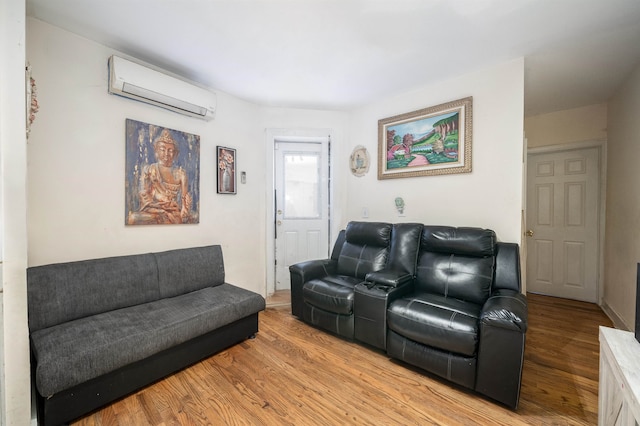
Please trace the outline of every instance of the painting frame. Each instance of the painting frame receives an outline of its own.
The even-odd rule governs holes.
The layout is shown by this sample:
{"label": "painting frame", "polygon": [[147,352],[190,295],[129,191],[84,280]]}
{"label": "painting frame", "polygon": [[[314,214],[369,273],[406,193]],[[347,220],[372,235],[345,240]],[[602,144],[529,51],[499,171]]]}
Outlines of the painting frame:
{"label": "painting frame", "polygon": [[126,147],[125,170],[125,226],[148,225],[199,224],[200,212],[200,139],[199,135],[127,118],[125,122],[125,143]]}
{"label": "painting frame", "polygon": [[[378,120],[378,180],[400,178],[467,173],[472,172],[473,96],[464,98]],[[402,135],[395,132],[407,132]]]}
{"label": "painting frame", "polygon": [[216,146],[217,184],[216,186],[218,194],[228,194],[235,195],[237,192],[236,153],[236,149],[222,146]]}

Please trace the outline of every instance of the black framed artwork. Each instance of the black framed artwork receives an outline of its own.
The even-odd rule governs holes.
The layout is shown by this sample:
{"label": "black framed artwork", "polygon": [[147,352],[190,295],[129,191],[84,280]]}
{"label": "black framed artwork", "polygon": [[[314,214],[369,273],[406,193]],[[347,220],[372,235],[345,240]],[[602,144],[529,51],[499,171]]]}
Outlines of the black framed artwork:
{"label": "black framed artwork", "polygon": [[218,166],[217,171],[217,193],[222,194],[236,194],[237,183],[236,180],[236,150],[232,148],[219,146],[217,148],[217,162]]}

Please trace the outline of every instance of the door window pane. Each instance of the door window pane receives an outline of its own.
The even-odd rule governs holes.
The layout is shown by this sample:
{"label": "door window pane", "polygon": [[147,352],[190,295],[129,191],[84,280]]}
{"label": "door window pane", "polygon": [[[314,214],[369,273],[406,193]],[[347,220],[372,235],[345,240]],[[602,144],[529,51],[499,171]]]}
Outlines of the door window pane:
{"label": "door window pane", "polygon": [[320,158],[318,154],[312,153],[285,153],[284,158],[284,219],[320,218],[320,179],[319,170]]}

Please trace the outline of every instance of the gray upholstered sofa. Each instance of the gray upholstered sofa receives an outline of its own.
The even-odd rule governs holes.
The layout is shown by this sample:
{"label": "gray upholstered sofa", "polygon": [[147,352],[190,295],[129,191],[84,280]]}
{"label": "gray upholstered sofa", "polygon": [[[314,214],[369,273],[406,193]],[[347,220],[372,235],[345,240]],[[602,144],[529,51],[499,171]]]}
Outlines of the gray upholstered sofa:
{"label": "gray upholstered sofa", "polygon": [[254,335],[258,330],[258,312],[265,308],[265,298],[255,293],[226,283],[221,247],[217,245],[153,253],[89,260],[32,267],[27,269],[29,324],[33,368],[40,425],[54,425],[65,423]]}

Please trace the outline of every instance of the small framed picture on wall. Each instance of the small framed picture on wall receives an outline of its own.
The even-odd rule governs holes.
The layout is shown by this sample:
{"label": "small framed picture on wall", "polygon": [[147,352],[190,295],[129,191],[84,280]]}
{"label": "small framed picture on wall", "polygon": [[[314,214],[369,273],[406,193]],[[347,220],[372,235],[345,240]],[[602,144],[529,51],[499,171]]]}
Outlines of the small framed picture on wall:
{"label": "small framed picture on wall", "polygon": [[218,166],[217,171],[217,193],[222,194],[236,194],[236,150],[232,148],[217,146],[217,162]]}

